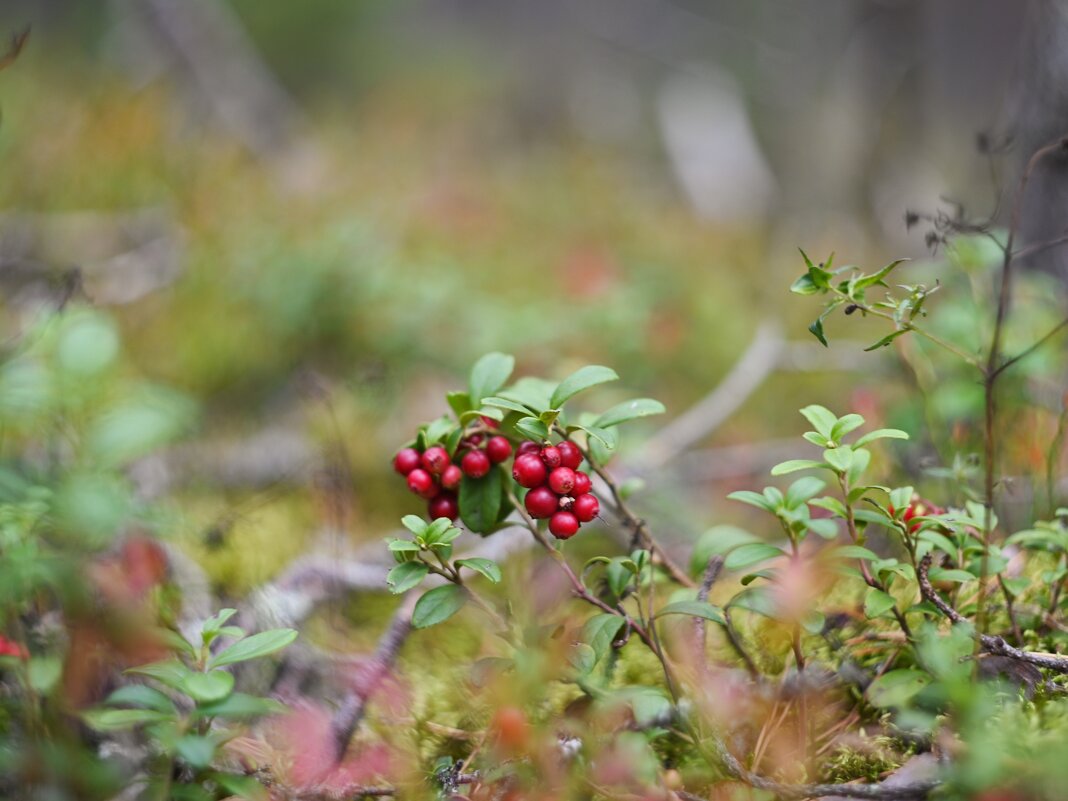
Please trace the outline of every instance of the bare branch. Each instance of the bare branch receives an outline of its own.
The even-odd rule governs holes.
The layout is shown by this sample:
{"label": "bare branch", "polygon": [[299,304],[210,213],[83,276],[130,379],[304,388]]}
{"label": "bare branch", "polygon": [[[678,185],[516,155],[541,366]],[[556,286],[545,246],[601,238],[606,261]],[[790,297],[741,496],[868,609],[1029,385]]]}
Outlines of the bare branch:
{"label": "bare branch", "polygon": [[[1011,646],[1001,637],[978,633],[976,637],[983,649],[990,654],[1011,658],[1062,673],[1068,673],[1068,656],[1046,653],[1025,651]],[[931,584],[928,574],[932,559],[931,554],[927,554],[921,561],[917,570],[917,578],[923,597],[934,605],[943,615],[956,624],[972,625],[970,621],[964,617],[952,607],[936,592]]]}

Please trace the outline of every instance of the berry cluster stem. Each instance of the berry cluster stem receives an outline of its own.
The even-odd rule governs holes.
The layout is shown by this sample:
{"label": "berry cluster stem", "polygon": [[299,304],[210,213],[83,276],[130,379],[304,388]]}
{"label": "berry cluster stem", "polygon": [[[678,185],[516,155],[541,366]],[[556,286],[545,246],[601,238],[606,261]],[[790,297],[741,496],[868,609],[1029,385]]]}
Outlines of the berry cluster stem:
{"label": "berry cluster stem", "polygon": [[620,494],[618,486],[608,471],[593,458],[588,448],[581,445],[576,445],[591,468],[606,485],[612,497],[612,507],[617,516],[625,525],[633,530],[643,548],[649,551],[657,562],[666,570],[677,583],[689,588],[696,588],[697,584],[666,552],[663,548],[653,537],[649,531],[646,522],[633,513]]}

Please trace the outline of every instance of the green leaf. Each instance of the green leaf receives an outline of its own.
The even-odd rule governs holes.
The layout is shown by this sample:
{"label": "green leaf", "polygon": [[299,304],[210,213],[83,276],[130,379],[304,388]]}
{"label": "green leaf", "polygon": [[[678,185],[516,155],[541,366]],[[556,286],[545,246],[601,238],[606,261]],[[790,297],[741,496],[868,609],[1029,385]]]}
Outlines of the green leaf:
{"label": "green leaf", "polygon": [[834,414],[824,407],[819,405],[810,405],[800,409],[800,412],[809,422],[814,427],[817,432],[826,438],[831,439],[831,432],[838,419]]}
{"label": "green leaf", "polygon": [[174,719],[174,715],[150,709],[94,709],[82,713],[82,717],[91,728],[103,732],[118,731],[149,723],[157,723]]}
{"label": "green leaf", "polygon": [[887,346],[895,339],[907,333],[909,329],[900,329],[889,334],[883,337],[871,345],[862,349],[866,352],[870,352]]}
{"label": "green leaf", "polygon": [[853,448],[858,448],[875,440],[887,438],[908,440],[909,436],[907,432],[897,429],[879,429],[868,433],[858,438],[853,444]]}
{"label": "green leaf", "polygon": [[235,692],[223,700],[199,705],[193,711],[192,716],[194,720],[215,717],[237,720],[246,720],[269,715],[281,714],[286,711],[286,707],[282,704],[271,699],[257,697],[243,693]]}
{"label": "green leaf", "polygon": [[420,584],[429,572],[428,566],[422,562],[406,562],[396,566],[389,571],[386,580],[391,592],[395,594],[403,593]]}
{"label": "green leaf", "polygon": [[822,491],[826,485],[826,482],[811,476],[806,476],[792,483],[785,494],[785,503],[788,509],[793,509],[814,497]]}
{"label": "green leaf", "polygon": [[419,516],[410,514],[404,516],[401,520],[403,526],[416,536],[421,538],[429,525]]}
{"label": "green leaf", "polygon": [[834,520],[826,518],[807,519],[803,522],[806,528],[821,537],[829,540],[837,538],[839,531],[838,525]]}
{"label": "green leaf", "polygon": [[747,490],[738,490],[727,495],[728,499],[735,500],[764,510],[773,513],[775,512],[775,505],[772,503],[762,494]]}
{"label": "green leaf", "polygon": [[185,678],[194,672],[184,664],[177,660],[166,660],[163,661],[127,669],[126,672],[150,677],[174,689],[180,689]]}
{"label": "green leaf", "polygon": [[776,476],[783,475],[802,470],[808,469],[823,468],[827,467],[826,463],[814,460],[804,459],[794,459],[782,462],[774,466],[771,470],[771,475]]}
{"label": "green leaf", "polygon": [[908,669],[890,671],[874,679],[868,688],[867,693],[868,700],[876,707],[883,708],[902,706],[931,683],[931,677],[926,673],[920,671]]}
{"label": "green leaf", "polygon": [[729,570],[738,570],[766,560],[783,556],[785,553],[781,548],[765,543],[758,542],[741,545],[731,551],[725,559],[725,568]]}
{"label": "green leaf", "polygon": [[807,330],[822,344],[826,347],[830,347],[825,335],[823,323],[823,317],[821,316],[814,321],[809,325]]}
{"label": "green leaf", "polygon": [[649,416],[663,414],[666,410],[663,404],[647,397],[624,402],[612,407],[599,416],[593,423],[594,427],[608,428],[631,420]]}
{"label": "green leaf", "polygon": [[255,634],[231,645],[212,658],[209,663],[212,668],[263,657],[282,649],[294,641],[298,635],[297,631],[290,629],[274,629]]}
{"label": "green leaf", "polygon": [[530,408],[536,415],[549,408],[557,408],[549,401],[556,385],[544,379],[529,377],[523,377],[506,390],[499,391],[496,396],[520,403]]}
{"label": "green leaf", "polygon": [[392,552],[419,552],[421,549],[419,545],[411,541],[398,539],[394,539],[388,543],[388,549]]}
{"label": "green leaf", "polygon": [[839,517],[843,518],[847,517],[847,511],[845,506],[839,499],[828,496],[821,498],[813,499],[808,502],[810,506],[824,509]]}
{"label": "green leaf", "polygon": [[869,619],[878,618],[890,611],[896,604],[896,600],[887,593],[874,587],[870,587],[865,595],[864,608],[865,614]]}
{"label": "green leaf", "polygon": [[472,368],[469,379],[469,396],[473,407],[481,404],[483,398],[496,395],[505,384],[513,371],[515,362],[514,357],[498,352],[492,352],[479,359]]}
{"label": "green leaf", "polygon": [[233,615],[235,615],[237,610],[232,608],[223,608],[215,615],[207,619],[202,626],[202,633],[207,634],[214,634],[218,632]]}
{"label": "green leaf", "polygon": [[500,468],[492,468],[484,477],[476,479],[466,476],[462,478],[459,495],[459,507],[461,519],[468,529],[476,533],[489,533],[497,522],[502,503],[502,474]]}
{"label": "green leaf", "polygon": [[180,689],[195,700],[199,702],[212,702],[221,700],[232,692],[234,685],[234,678],[231,673],[215,669],[206,673],[192,672],[183,680]]}
{"label": "green leaf", "polygon": [[412,626],[417,629],[426,628],[438,624],[448,619],[463,607],[467,600],[467,592],[460,586],[453,584],[449,584],[428,590],[417,602],[412,615]]}
{"label": "green leaf", "polygon": [[968,571],[961,569],[946,569],[934,567],[930,569],[929,576],[932,581],[948,581],[962,583],[976,580],[977,577]]}
{"label": "green leaf", "polygon": [[839,418],[832,428],[830,436],[830,439],[837,442],[846,434],[854,430],[860,426],[865,422],[864,418],[859,414],[851,413]]}
{"label": "green leaf", "polygon": [[712,556],[725,554],[733,548],[742,544],[758,541],[756,537],[750,533],[737,527],[728,525],[718,525],[709,529],[700,536],[693,550],[691,558],[691,572],[696,575],[700,575],[705,569]]}
{"label": "green leaf", "polygon": [[461,418],[464,414],[473,410],[473,405],[469,394],[461,391],[451,391],[446,394],[446,399],[448,404],[453,411],[457,418]]}
{"label": "green leaf", "polygon": [[774,619],[778,616],[779,612],[774,599],[769,593],[766,587],[751,587],[733,596],[727,606],[734,608],[739,608]]}
{"label": "green leaf", "polygon": [[606,656],[624,623],[624,619],[621,616],[606,613],[593,616],[583,625],[582,640],[590,645],[596,654],[598,661]]}
{"label": "green leaf", "polygon": [[869,549],[858,545],[844,545],[831,550],[830,555],[834,557],[849,559],[860,559],[870,561],[878,559],[878,555]]}
{"label": "green leaf", "polygon": [[832,468],[838,472],[843,473],[848,471],[852,464],[853,458],[853,449],[849,446],[839,446],[841,447],[828,449],[823,452],[824,459]]}
{"label": "green leaf", "polygon": [[476,557],[470,557],[456,560],[455,565],[466,567],[479,573],[485,577],[493,583],[499,583],[502,577],[500,567],[492,560],[486,558]]}
{"label": "green leaf", "polygon": [[885,285],[884,279],[899,265],[910,260],[906,258],[893,261],[873,274],[862,277],[856,281],[854,286],[858,290],[863,290],[876,285]]}
{"label": "green leaf", "polygon": [[549,430],[545,423],[536,417],[524,417],[515,422],[515,429],[531,440],[543,442],[549,439]]}
{"label": "green leaf", "polygon": [[187,734],[179,739],[176,745],[176,754],[185,762],[196,769],[202,769],[211,765],[215,756],[216,744],[213,738]]}
{"label": "green leaf", "polygon": [[562,381],[553,392],[550,401],[550,407],[558,409],[568,400],[577,394],[598,385],[619,379],[617,373],[610,368],[598,365],[588,365],[576,371]]}
{"label": "green leaf", "polygon": [[228,792],[233,795],[251,801],[266,801],[268,794],[264,786],[253,777],[219,771],[215,771],[210,774],[212,779]]}
{"label": "green leaf", "polygon": [[531,415],[532,410],[521,403],[506,398],[496,397],[489,397],[482,400],[482,406],[496,408],[507,411],[512,411],[527,416]]}
{"label": "green leaf", "polygon": [[61,677],[63,669],[63,662],[57,656],[37,656],[30,659],[27,664],[27,675],[31,688],[38,693],[45,694],[51,691]]}
{"label": "green leaf", "polygon": [[109,695],[104,704],[111,706],[128,706],[153,710],[164,713],[175,713],[175,707],[171,699],[162,693],[145,685],[134,684],[120,687]]}
{"label": "green leaf", "polygon": [[655,614],[657,618],[667,615],[680,614],[698,617],[722,624],[726,622],[721,609],[709,603],[696,600],[692,601],[680,601],[666,605]]}

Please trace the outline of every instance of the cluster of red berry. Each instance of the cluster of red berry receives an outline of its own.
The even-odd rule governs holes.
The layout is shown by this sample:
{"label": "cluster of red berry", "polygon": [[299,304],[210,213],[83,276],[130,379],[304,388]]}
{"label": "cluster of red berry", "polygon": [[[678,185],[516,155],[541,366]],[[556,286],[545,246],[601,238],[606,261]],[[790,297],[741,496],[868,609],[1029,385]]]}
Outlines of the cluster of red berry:
{"label": "cluster of red berry", "polygon": [[567,539],[574,535],[582,523],[591,521],[599,515],[599,502],[591,492],[591,478],[579,469],[583,457],[577,446],[566,440],[556,445],[541,445],[528,441],[520,444],[513,466],[513,477],[519,485],[528,489],[523,505],[533,519],[549,519],[549,530],[558,539]]}
{"label": "cluster of red berry", "polygon": [[439,445],[434,445],[421,452],[411,447],[401,449],[394,458],[393,464],[395,471],[406,477],[409,489],[415,494],[428,500],[428,512],[431,519],[446,517],[453,520],[460,514],[456,492],[464,475],[477,479],[486,475],[493,465],[506,461],[512,455],[512,446],[508,439],[502,436],[492,436],[487,439],[482,433],[475,433],[463,440],[457,450],[455,462],[450,458],[447,449]]}
{"label": "cluster of red berry", "polygon": [[0,657],[6,656],[15,657],[19,659],[25,660],[29,658],[29,654],[25,647],[18,643],[8,639],[0,634]]}

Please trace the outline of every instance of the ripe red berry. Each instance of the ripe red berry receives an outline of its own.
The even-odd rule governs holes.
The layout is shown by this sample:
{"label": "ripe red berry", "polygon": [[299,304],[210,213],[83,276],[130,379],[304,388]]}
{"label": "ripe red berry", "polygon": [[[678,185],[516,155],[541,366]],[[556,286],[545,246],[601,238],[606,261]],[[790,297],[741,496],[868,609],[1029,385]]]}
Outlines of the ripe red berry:
{"label": "ripe red berry", "polygon": [[557,467],[550,472],[548,482],[551,489],[559,495],[569,495],[575,486],[575,473],[571,468],[563,467]]}
{"label": "ripe red berry", "polygon": [[443,488],[451,490],[458,487],[463,477],[463,473],[460,467],[454,464],[450,464],[443,472],[441,476],[441,484]]}
{"label": "ripe red berry", "polygon": [[581,471],[575,471],[575,478],[572,494],[578,496],[591,492],[592,484],[590,477],[585,473]]}
{"label": "ripe red berry", "polygon": [[539,519],[548,518],[558,511],[559,505],[559,500],[555,493],[545,486],[540,486],[532,489],[528,492],[524,500],[525,508],[532,518]]}
{"label": "ripe red berry", "polygon": [[491,462],[485,451],[481,450],[471,450],[464,455],[461,461],[460,467],[464,474],[472,478],[480,478],[486,475],[491,468]]}
{"label": "ripe red berry", "polygon": [[519,456],[530,453],[536,454],[540,452],[541,446],[536,442],[527,440],[521,443],[518,447],[517,452],[517,456]]}
{"label": "ripe red berry", "polygon": [[416,468],[409,473],[407,477],[407,483],[410,490],[421,497],[428,499],[433,498],[438,492],[438,488],[429,472],[420,468]]}
{"label": "ripe red berry", "polygon": [[428,508],[429,515],[431,519],[436,519],[440,517],[446,517],[451,520],[455,520],[459,513],[457,498],[453,493],[445,492],[429,501]]}
{"label": "ripe red berry", "polygon": [[541,449],[541,458],[547,467],[554,469],[560,466],[562,462],[562,458],[559,450],[556,446],[548,445]]}
{"label": "ripe red berry", "polygon": [[577,470],[583,459],[581,452],[575,444],[569,440],[565,440],[556,446],[561,456],[561,465],[576,470]]}
{"label": "ripe red berry", "polygon": [[545,466],[539,457],[533,454],[524,454],[516,458],[513,467],[513,477],[519,485],[530,489],[541,485],[546,481],[547,471]]}
{"label": "ripe red berry", "polygon": [[422,455],[422,467],[428,472],[435,475],[440,475],[450,463],[450,459],[448,453],[444,447],[438,446],[432,446],[425,451]]}
{"label": "ripe red berry", "polygon": [[572,504],[572,512],[581,523],[590,522],[599,515],[599,502],[595,495],[589,494],[581,494],[576,497]]}
{"label": "ripe red berry", "polygon": [[479,433],[475,433],[465,438],[464,441],[465,446],[470,447],[475,447],[481,444],[484,438],[483,434]]}
{"label": "ripe red berry", "polygon": [[413,470],[419,467],[421,463],[421,455],[415,448],[404,448],[395,455],[393,462],[393,466],[396,472],[402,475],[407,475]]}
{"label": "ripe red berry", "polygon": [[487,441],[486,448],[486,453],[492,463],[500,463],[507,460],[511,455],[512,451],[512,447],[508,439],[502,436],[494,436]]}
{"label": "ripe red berry", "polygon": [[551,516],[549,524],[549,529],[552,534],[559,539],[567,539],[574,535],[579,528],[579,520],[573,513],[566,511],[558,511]]}

